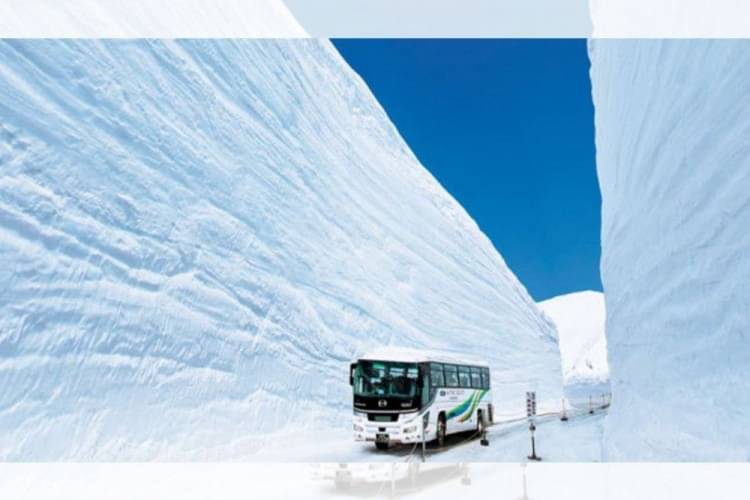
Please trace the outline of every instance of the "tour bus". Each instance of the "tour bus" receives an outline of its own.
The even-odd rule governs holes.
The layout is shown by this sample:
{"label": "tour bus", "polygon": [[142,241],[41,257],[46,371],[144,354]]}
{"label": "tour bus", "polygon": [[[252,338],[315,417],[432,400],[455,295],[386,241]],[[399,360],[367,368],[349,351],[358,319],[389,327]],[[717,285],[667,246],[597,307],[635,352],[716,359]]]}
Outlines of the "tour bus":
{"label": "tour bus", "polygon": [[444,446],[446,434],[475,430],[479,434],[492,422],[493,416],[489,367],[486,362],[462,357],[452,354],[391,348],[366,354],[350,365],[350,383],[353,387],[353,403],[354,407],[353,426],[355,440],[374,442],[377,448],[386,449],[392,444],[406,444],[437,440],[439,446]]}

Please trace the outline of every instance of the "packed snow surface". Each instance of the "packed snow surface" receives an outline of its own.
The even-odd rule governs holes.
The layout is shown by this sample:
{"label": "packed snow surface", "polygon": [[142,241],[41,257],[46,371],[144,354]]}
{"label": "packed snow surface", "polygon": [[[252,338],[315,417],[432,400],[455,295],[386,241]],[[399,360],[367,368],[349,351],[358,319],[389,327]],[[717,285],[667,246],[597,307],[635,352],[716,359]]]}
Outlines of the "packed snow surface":
{"label": "packed snow surface", "polygon": [[591,74],[595,107],[597,162],[603,201],[602,253],[601,272],[607,300],[607,335],[613,402],[604,436],[608,460],[682,460],[705,461],[750,459],[750,238],[750,40],[595,40],[590,43]]}
{"label": "packed snow surface", "polygon": [[498,412],[522,412],[526,390],[536,390],[541,403],[561,397],[562,379],[556,333],[478,226],[416,159],[370,92],[326,40],[0,41],[0,356],[0,458],[9,460],[264,459],[263,451],[294,431],[313,440],[320,429],[351,429],[351,389],[348,384],[348,363],[360,353],[387,345],[454,351],[487,359],[493,372],[493,394]]}
{"label": "packed snow surface", "polygon": [[601,292],[584,291],[559,296],[539,303],[539,308],[555,323],[559,336],[559,348],[561,353],[563,374],[566,384],[588,382],[602,382],[608,379],[607,349],[605,333],[605,305],[604,296]]}

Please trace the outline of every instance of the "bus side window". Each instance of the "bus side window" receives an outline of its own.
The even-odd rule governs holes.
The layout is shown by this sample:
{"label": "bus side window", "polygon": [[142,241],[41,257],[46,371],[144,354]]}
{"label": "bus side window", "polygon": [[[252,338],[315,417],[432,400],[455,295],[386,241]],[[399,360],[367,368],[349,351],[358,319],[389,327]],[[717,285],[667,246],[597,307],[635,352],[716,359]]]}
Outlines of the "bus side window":
{"label": "bus side window", "polygon": [[481,378],[481,372],[480,368],[476,367],[471,367],[471,387],[477,389],[481,389],[483,385]]}
{"label": "bus side window", "polygon": [[445,381],[443,371],[443,365],[436,363],[431,363],[430,367],[432,383],[432,387],[436,388],[445,386]]}
{"label": "bus side window", "polygon": [[490,389],[490,382],[489,369],[487,368],[482,368],[482,385],[484,389]]}
{"label": "bus side window", "polygon": [[457,371],[456,366],[452,365],[445,365],[444,368],[445,374],[445,378],[446,386],[451,387],[458,387],[459,383]]}
{"label": "bus side window", "polygon": [[471,388],[471,380],[469,367],[465,366],[459,366],[459,383],[462,388]]}

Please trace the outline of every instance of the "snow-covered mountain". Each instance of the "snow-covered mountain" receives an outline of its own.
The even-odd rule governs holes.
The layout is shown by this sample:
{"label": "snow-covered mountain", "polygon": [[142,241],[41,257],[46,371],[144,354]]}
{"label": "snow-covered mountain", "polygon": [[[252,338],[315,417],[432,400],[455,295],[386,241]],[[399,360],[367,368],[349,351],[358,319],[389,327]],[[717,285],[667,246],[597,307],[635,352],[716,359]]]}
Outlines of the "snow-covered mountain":
{"label": "snow-covered mountain", "polygon": [[607,338],[614,399],[607,424],[606,443],[610,460],[749,460],[750,434],[747,427],[750,416],[750,230],[750,40],[595,40],[589,43],[596,122],[597,163],[603,201],[602,253],[601,271],[607,302]]}
{"label": "snow-covered mountain", "polygon": [[492,369],[497,411],[523,412],[525,391],[535,389],[542,401],[560,398],[562,377],[554,326],[545,319],[477,224],[419,163],[370,92],[328,42],[312,40],[46,41],[0,41],[0,332],[0,458],[8,460],[82,460],[259,458],[271,439],[289,430],[350,429],[351,396],[347,378],[349,360],[366,349],[386,345],[452,350],[489,359]]}
{"label": "snow-covered mountain", "polygon": [[563,374],[566,384],[592,382],[605,382],[608,378],[607,350],[605,332],[605,302],[602,292],[583,291],[559,296],[539,303],[540,309],[555,323],[559,336],[559,348],[561,353]]}

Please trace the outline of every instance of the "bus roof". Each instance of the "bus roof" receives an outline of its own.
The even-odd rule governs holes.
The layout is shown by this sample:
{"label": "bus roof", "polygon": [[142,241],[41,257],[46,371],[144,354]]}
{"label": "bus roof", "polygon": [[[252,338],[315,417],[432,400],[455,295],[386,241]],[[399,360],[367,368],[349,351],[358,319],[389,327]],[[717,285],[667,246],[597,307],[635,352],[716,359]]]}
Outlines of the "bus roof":
{"label": "bus roof", "polygon": [[387,347],[369,352],[359,357],[359,360],[384,361],[405,362],[409,363],[432,362],[485,367],[489,366],[487,362],[483,360],[453,352],[442,352],[408,348],[392,347]]}

